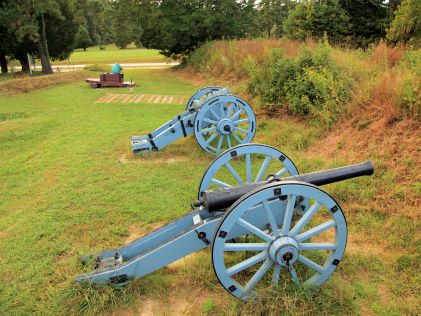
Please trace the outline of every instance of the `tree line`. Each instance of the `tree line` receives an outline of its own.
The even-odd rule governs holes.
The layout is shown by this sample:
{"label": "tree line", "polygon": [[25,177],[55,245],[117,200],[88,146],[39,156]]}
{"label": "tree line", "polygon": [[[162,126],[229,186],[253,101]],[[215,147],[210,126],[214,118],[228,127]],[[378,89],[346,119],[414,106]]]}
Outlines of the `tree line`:
{"label": "tree line", "polygon": [[15,59],[19,61],[24,72],[29,70],[28,53],[40,60],[43,73],[52,73],[50,60],[66,60],[75,48],[86,48],[92,45],[105,45],[113,42],[122,49],[133,42],[140,47],[159,49],[164,56],[175,58],[184,58],[206,41],[226,38],[263,37],[285,37],[297,40],[304,40],[309,37],[320,38],[326,34],[331,42],[340,45],[365,48],[372,43],[384,38],[393,43],[401,42],[420,47],[421,35],[421,0],[315,0],[158,0],[0,0],[0,62],[2,72],[7,72],[8,60]]}

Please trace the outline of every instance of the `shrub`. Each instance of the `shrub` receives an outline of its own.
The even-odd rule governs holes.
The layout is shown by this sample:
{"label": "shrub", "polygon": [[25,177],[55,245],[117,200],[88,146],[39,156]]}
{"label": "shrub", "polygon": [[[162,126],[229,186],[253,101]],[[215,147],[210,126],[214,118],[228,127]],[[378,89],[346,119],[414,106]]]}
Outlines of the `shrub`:
{"label": "shrub", "polygon": [[400,71],[406,74],[404,84],[402,89],[399,95],[399,106],[411,117],[416,119],[421,120],[421,50],[416,50],[412,51],[408,50],[405,54],[402,60],[399,65]]}
{"label": "shrub", "polygon": [[410,50],[406,51],[399,65],[400,66],[405,68],[410,69],[414,72],[417,77],[421,77],[421,50]]}
{"label": "shrub", "polygon": [[421,119],[421,79],[413,74],[408,74],[404,80],[403,85],[398,96],[398,104],[405,113],[409,116],[416,119]]}
{"label": "shrub", "polygon": [[262,65],[261,69],[252,74],[249,86],[249,91],[253,96],[258,96],[264,105],[271,107],[285,107],[295,114],[302,115],[312,118],[327,125],[331,125],[341,112],[344,107],[342,106],[349,98],[351,86],[350,82],[340,70],[333,61],[331,57],[331,48],[326,40],[319,48],[313,51],[306,48],[302,49],[298,56],[293,59],[288,59],[284,57],[281,51],[274,51],[271,57]]}
{"label": "shrub", "polygon": [[109,72],[111,67],[109,65],[103,64],[93,64],[91,65],[85,66],[84,69],[85,70],[99,72]]}

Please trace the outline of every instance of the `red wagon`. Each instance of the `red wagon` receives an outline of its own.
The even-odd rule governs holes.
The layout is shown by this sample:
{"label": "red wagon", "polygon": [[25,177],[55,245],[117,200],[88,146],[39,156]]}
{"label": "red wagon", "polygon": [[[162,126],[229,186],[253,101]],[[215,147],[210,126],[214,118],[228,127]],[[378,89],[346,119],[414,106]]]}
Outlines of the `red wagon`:
{"label": "red wagon", "polygon": [[124,75],[122,74],[118,74],[102,73],[104,74],[100,74],[100,78],[98,79],[94,78],[90,78],[86,79],[86,81],[90,86],[94,88],[107,87],[132,87],[136,84],[135,83],[131,81],[124,81]]}

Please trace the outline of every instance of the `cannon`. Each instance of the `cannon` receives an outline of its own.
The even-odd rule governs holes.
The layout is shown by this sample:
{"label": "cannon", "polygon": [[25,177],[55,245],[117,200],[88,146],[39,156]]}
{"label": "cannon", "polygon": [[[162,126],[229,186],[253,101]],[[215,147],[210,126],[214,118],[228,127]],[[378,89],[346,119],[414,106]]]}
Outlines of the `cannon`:
{"label": "cannon", "polygon": [[343,211],[338,202],[319,186],[374,173],[374,167],[370,161],[354,165],[300,175],[292,162],[285,154],[274,148],[258,144],[246,144],[231,148],[215,159],[205,173],[199,186],[197,199],[193,203],[194,210],[182,217],[121,248],[106,251],[92,257],[91,261],[85,258],[84,262],[93,264],[93,271],[77,276],[77,282],[101,285],[124,286],[132,279],[147,275],[181,258],[201,249],[211,247],[211,257],[214,271],[221,285],[232,295],[241,299],[247,299],[264,287],[272,284],[277,285],[281,279],[299,286],[320,286],[332,275],[343,257],[347,241],[347,225]]}
{"label": "cannon", "polygon": [[251,107],[248,103],[237,96],[230,94],[229,90],[225,88],[210,86],[197,91],[189,100],[186,105],[185,111],[147,135],[141,136],[133,136],[131,140],[132,150],[134,154],[138,154],[148,152],[161,150],[171,143],[183,137],[194,134],[199,145],[206,151],[213,154],[217,154],[228,148],[241,144],[251,143],[256,131],[256,119],[253,111]]}

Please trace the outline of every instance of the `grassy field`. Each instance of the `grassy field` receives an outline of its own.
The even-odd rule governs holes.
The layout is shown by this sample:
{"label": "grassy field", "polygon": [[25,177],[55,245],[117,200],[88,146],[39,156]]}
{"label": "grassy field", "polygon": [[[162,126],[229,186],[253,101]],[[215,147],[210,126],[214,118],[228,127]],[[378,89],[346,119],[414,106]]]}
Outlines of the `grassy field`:
{"label": "grassy field", "polygon": [[[125,75],[138,83],[134,90],[90,89],[82,81],[11,96],[0,96],[0,279],[0,315],[110,314],[121,315],[225,314],[229,315],[288,314],[300,315],[317,314],[323,315],[342,314],[415,315],[420,313],[420,234],[421,226],[414,198],[419,189],[417,162],[406,150],[419,132],[405,120],[395,127],[404,141],[400,143],[396,133],[388,133],[388,140],[398,143],[397,153],[381,150],[382,143],[360,144],[370,130],[366,125],[355,131],[354,138],[349,137],[351,122],[336,131],[328,132],[292,118],[269,118],[259,115],[256,141],[282,148],[303,172],[373,159],[378,169],[374,177],[354,179],[325,188],[341,203],[347,217],[350,233],[346,255],[337,272],[319,290],[307,291],[282,285],[275,291],[269,289],[266,298],[244,304],[230,297],[219,285],[213,272],[209,251],[205,250],[133,283],[123,290],[81,288],[74,283],[74,278],[81,270],[79,256],[121,245],[160,225],[176,218],[189,210],[203,172],[213,158],[201,150],[192,136],[181,140],[161,152],[137,159],[131,156],[129,141],[131,135],[149,132],[183,110],[183,105],[120,104],[99,104],[94,102],[106,93],[147,93],[191,95],[198,87],[171,70],[128,70]],[[407,186],[395,184],[403,176],[411,179]],[[387,161],[399,158],[394,169],[386,168]]]}
{"label": "grassy field", "polygon": [[[70,57],[70,62],[73,64],[103,64],[119,62],[120,63],[131,63],[154,62],[164,62],[164,56],[160,55],[158,50],[138,48],[132,45],[124,49],[117,48],[114,44],[106,45],[104,50],[100,50],[99,46],[88,47],[86,51],[82,49],[78,49],[73,52]],[[52,64],[66,64],[66,61],[56,61]]]}
{"label": "grassy field", "polygon": [[[100,50],[99,46],[88,47],[86,51],[82,49],[77,49],[73,52],[68,60],[62,60],[52,61],[52,65],[98,64],[111,64],[116,62],[121,63],[142,63],[161,62],[165,62],[166,60],[164,56],[160,55],[158,50],[140,48],[136,48],[134,45],[130,45],[125,49],[119,49],[113,43],[105,46],[105,50]],[[20,66],[19,61],[14,60],[9,63],[9,67],[13,67]],[[41,62],[36,61],[37,66],[39,66]]]}

